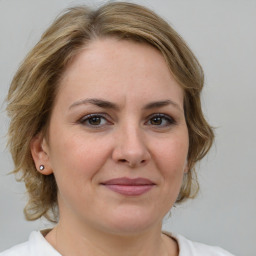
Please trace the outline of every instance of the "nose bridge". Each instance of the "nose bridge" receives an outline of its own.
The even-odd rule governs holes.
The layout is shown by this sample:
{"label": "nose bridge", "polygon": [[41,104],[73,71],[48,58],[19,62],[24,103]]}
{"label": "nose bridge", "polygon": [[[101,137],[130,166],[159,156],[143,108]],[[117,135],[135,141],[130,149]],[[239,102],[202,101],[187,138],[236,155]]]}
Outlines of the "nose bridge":
{"label": "nose bridge", "polygon": [[115,155],[115,160],[119,161],[120,162],[124,162],[129,165],[132,166],[136,166],[146,162],[150,157],[150,155],[146,144],[146,140],[144,139],[144,135],[143,130],[140,126],[136,121],[131,121],[121,124],[118,133],[118,138],[116,142]]}
{"label": "nose bridge", "polygon": [[121,131],[122,141],[123,139],[122,147],[130,152],[140,152],[145,147],[144,143],[143,134],[138,124],[134,123],[130,123],[130,124],[125,125]]}

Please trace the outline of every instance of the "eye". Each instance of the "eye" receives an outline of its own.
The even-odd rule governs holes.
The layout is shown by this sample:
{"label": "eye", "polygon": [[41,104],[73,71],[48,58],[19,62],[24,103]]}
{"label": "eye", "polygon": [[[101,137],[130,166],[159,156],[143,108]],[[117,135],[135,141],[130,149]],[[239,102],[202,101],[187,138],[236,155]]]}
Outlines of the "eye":
{"label": "eye", "polygon": [[151,125],[155,127],[161,127],[159,128],[166,127],[176,124],[176,122],[173,118],[168,115],[158,113],[160,114],[154,114],[150,116],[148,121],[146,123],[147,125]]}
{"label": "eye", "polygon": [[90,114],[83,117],[79,120],[79,123],[86,126],[98,128],[107,125],[111,123],[107,120],[107,119],[104,114]]}

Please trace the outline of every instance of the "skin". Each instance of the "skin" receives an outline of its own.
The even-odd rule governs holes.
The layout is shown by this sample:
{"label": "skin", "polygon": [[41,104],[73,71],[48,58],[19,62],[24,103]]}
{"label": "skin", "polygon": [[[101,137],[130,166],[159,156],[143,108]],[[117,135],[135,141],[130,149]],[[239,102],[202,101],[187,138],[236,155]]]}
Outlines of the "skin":
{"label": "skin", "polygon": [[[181,187],[183,175],[187,171],[186,160],[189,146],[188,133],[183,107],[183,91],[171,74],[161,53],[149,45],[109,38],[95,40],[85,47],[68,66],[61,81],[59,90],[51,116],[47,139],[39,135],[31,142],[31,150],[36,166],[44,164],[46,169],[41,172],[46,175],[54,173],[58,188],[58,202],[60,214],[59,224],[45,238],[63,255],[95,255],[99,256],[110,255],[148,255],[178,255],[177,242],[161,233],[162,220],[174,203]],[[101,184],[105,181],[122,177],[136,178],[141,177],[151,180],[155,185],[148,191],[138,196],[127,196],[113,191]],[[100,99],[112,104],[99,104]],[[93,119],[89,114],[96,114]]]}

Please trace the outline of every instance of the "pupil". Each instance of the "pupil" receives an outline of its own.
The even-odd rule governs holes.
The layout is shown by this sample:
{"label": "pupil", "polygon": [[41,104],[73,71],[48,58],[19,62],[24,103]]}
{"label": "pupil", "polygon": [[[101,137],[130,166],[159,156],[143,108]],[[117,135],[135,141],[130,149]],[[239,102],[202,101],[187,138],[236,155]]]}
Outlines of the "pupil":
{"label": "pupil", "polygon": [[161,125],[162,121],[161,117],[156,117],[152,119],[152,124],[155,125]]}
{"label": "pupil", "polygon": [[99,125],[101,120],[100,117],[93,117],[89,119],[89,123],[92,125]]}

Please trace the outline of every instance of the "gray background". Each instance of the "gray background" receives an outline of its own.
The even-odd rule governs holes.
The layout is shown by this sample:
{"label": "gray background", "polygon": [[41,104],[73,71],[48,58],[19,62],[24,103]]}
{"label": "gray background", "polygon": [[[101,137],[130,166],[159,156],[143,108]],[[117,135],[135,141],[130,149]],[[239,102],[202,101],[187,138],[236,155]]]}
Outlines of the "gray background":
{"label": "gray background", "polygon": [[[173,209],[171,218],[165,221],[164,228],[175,233],[180,233],[191,239],[214,245],[222,246],[236,255],[247,256],[256,256],[256,168],[255,162],[256,134],[255,101],[256,85],[256,1],[244,0],[237,1],[233,0],[140,0],[135,2],[148,6],[167,19],[189,44],[204,68],[206,77],[206,82],[203,97],[204,112],[212,125],[216,127],[216,140],[212,150],[208,157],[201,162],[198,172],[201,185],[201,190],[197,198]],[[41,34],[63,8],[79,3],[89,3],[94,6],[103,1],[40,0],[0,0],[0,103],[4,101],[11,80],[19,64],[27,52],[38,40]],[[22,210],[26,201],[24,186],[15,182],[14,177],[6,174],[12,170],[12,162],[9,154],[5,147],[6,140],[4,136],[8,126],[8,120],[4,112],[5,103],[2,103],[0,117],[0,251],[20,242],[25,241],[32,230],[47,227],[47,221],[41,220],[30,224],[24,220]]]}

